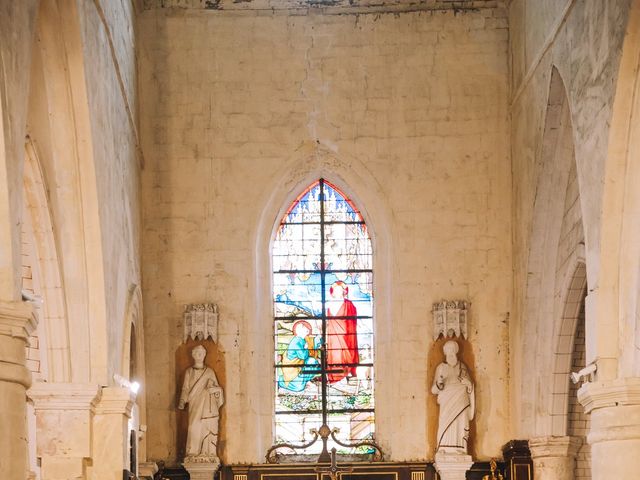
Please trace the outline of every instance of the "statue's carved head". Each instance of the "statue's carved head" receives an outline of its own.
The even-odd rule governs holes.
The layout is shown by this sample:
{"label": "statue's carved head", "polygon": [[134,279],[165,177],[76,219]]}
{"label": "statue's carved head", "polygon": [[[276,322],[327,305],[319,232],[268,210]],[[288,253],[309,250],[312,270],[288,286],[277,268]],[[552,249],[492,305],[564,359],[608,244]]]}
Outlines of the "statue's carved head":
{"label": "statue's carved head", "polygon": [[207,351],[205,347],[201,345],[197,345],[197,346],[193,348],[191,353],[193,358],[197,361],[195,362],[200,362],[204,361],[205,356],[206,358]]}
{"label": "statue's carved head", "polygon": [[449,340],[444,344],[443,349],[447,363],[454,366],[457,362],[457,355],[459,351],[459,346],[457,342],[453,340]]}

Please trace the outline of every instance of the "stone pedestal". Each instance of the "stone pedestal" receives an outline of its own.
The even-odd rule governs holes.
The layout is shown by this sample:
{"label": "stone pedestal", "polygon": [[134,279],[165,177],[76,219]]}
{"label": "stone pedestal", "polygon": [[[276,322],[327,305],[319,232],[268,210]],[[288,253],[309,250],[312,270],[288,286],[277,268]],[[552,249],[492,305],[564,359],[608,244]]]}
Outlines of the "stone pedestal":
{"label": "stone pedestal", "polygon": [[153,480],[154,475],[158,472],[158,465],[154,462],[140,462],[138,466],[138,476],[142,479],[149,480]]}
{"label": "stone pedestal", "polygon": [[439,475],[442,480],[465,480],[467,471],[472,467],[473,461],[471,456],[461,453],[452,453],[436,452],[434,465]]}
{"label": "stone pedestal", "polygon": [[184,468],[188,471],[191,480],[213,480],[215,474],[220,466],[220,462],[217,457],[199,458],[187,457],[183,463]]}
{"label": "stone pedestal", "polygon": [[49,383],[40,382],[35,384],[28,392],[28,396],[32,399],[36,416],[37,430],[36,452],[41,461],[41,480],[83,479],[87,477],[87,471],[92,452],[92,425],[95,406],[100,396],[100,386],[93,384]]}
{"label": "stone pedestal", "polygon": [[26,366],[26,345],[29,335],[35,330],[36,322],[31,305],[24,302],[0,302],[0,428],[2,432],[0,436],[0,471],[3,479],[12,480],[22,480],[28,477],[28,461],[26,411],[26,389],[31,385],[31,375]]}
{"label": "stone pedestal", "polygon": [[534,478],[537,480],[572,480],[574,477],[575,463],[578,450],[582,443],[580,438],[565,436],[547,436],[532,438],[529,442],[529,447],[533,463]]}
{"label": "stone pedestal", "polygon": [[618,478],[637,478],[640,470],[640,378],[627,378],[610,381],[585,383],[578,392],[578,399],[584,407],[586,413],[591,415],[591,425],[587,440],[591,446],[592,480],[600,480]]}
{"label": "stone pedestal", "polygon": [[128,423],[136,396],[128,388],[116,387],[104,387],[99,401],[96,405],[93,423],[94,430],[93,449],[93,462],[92,475],[96,478],[104,479],[121,480],[123,469],[129,469],[129,440]]}

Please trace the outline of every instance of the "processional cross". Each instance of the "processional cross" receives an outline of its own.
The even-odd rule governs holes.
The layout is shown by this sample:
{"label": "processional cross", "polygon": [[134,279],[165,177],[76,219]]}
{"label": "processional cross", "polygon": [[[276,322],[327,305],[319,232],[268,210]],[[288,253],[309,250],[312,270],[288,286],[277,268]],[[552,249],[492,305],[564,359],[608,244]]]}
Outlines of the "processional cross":
{"label": "processional cross", "polygon": [[318,467],[314,470],[318,473],[323,474],[328,474],[331,480],[338,480],[339,473],[348,473],[352,472],[353,468],[351,467],[338,467],[337,462],[336,448],[334,447],[331,451],[331,462],[329,466],[325,467]]}

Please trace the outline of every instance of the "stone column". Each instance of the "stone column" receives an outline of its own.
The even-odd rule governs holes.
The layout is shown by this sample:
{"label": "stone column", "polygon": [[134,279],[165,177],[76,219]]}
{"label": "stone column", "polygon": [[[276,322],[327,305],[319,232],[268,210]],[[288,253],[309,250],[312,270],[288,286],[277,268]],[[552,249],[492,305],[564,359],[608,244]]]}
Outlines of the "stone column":
{"label": "stone column", "polygon": [[130,389],[121,387],[104,387],[99,401],[96,406],[94,419],[93,464],[91,471],[93,477],[106,480],[121,480],[125,469],[129,470],[129,436],[128,425],[135,399],[135,395]]}
{"label": "stone column", "polygon": [[580,438],[565,436],[546,436],[529,439],[529,447],[533,463],[533,472],[535,480],[573,480],[574,476],[575,464],[577,452],[582,442]]}
{"label": "stone column", "polygon": [[29,468],[28,463],[26,412],[26,391],[31,383],[31,375],[26,366],[26,345],[29,335],[35,330],[36,321],[31,304],[24,302],[0,302],[0,424],[2,432],[0,436],[0,471],[3,479],[12,480],[24,480],[27,476]]}
{"label": "stone column", "polygon": [[592,473],[592,480],[601,480],[617,478],[637,478],[640,471],[640,378],[625,378],[611,381],[585,383],[578,391],[578,399],[584,407],[586,413],[591,415],[591,425],[587,440],[591,447]]}
{"label": "stone column", "polygon": [[91,454],[92,427],[95,405],[101,392],[99,386],[90,384],[50,383],[38,382],[29,390],[28,395],[33,400],[36,417],[36,445],[37,455],[41,461],[41,480],[87,479],[87,468]]}

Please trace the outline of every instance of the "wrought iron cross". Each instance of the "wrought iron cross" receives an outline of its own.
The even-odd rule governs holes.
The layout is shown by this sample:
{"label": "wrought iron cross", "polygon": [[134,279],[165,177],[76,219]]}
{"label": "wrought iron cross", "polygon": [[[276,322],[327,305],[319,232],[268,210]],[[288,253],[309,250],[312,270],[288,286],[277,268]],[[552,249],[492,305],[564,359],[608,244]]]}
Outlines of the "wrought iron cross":
{"label": "wrought iron cross", "polygon": [[331,462],[329,466],[325,467],[319,467],[314,470],[321,474],[328,474],[331,480],[338,480],[338,475],[341,473],[347,473],[352,472],[353,468],[351,467],[338,467],[337,460],[336,449],[335,447],[331,449]]}

